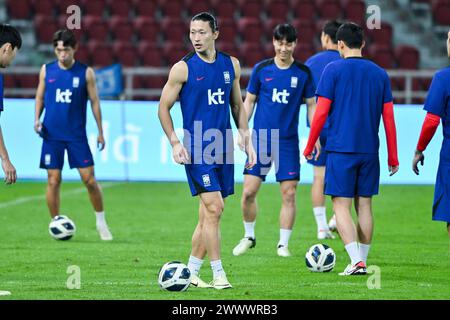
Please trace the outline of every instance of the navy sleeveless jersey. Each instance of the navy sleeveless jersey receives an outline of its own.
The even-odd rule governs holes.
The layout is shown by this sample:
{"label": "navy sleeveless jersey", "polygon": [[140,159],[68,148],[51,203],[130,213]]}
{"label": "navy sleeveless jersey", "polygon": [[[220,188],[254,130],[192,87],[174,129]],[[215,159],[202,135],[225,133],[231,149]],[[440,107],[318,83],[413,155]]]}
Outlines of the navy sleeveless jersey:
{"label": "navy sleeveless jersey", "polygon": [[[183,58],[188,67],[188,77],[186,82],[182,88],[180,94],[180,102],[183,119],[183,127],[189,134],[185,133],[184,140],[184,144],[191,154],[195,151],[195,156],[198,157],[210,145],[209,149],[214,144],[217,146],[212,153],[224,153],[233,151],[233,140],[230,134],[231,130],[230,115],[230,97],[232,86],[235,76],[233,64],[230,56],[218,51],[214,62],[210,63],[203,61],[194,51]],[[219,131],[223,140],[217,139]]]}
{"label": "navy sleeveless jersey", "polygon": [[4,111],[3,110],[3,82],[4,82],[3,79],[3,74],[0,74],[0,112]]}
{"label": "navy sleeveless jersey", "polygon": [[59,67],[58,62],[55,61],[46,65],[45,89],[44,102],[45,114],[43,124],[45,132],[44,137],[49,140],[72,141],[77,141],[86,140],[86,114],[88,94],[87,95],[86,76],[87,66],[77,61],[74,64],[71,68],[66,70]]}
{"label": "navy sleeveless jersey", "polygon": [[[304,98],[310,98],[314,97],[315,89],[311,73],[308,67],[296,61],[288,68],[282,70],[277,66],[273,59],[263,60],[254,66],[247,89],[248,92],[257,96],[255,116],[254,121],[254,129],[257,133],[261,129],[279,129],[279,138],[298,140],[298,131],[299,111]],[[267,133],[267,140],[270,136],[270,130]],[[260,138],[264,139],[265,135],[261,134]]]}

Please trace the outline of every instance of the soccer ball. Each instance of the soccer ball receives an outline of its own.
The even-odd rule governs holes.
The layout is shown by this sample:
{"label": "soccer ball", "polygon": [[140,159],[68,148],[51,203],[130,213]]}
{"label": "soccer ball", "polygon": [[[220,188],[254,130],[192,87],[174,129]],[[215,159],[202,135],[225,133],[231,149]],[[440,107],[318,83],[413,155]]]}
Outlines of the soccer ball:
{"label": "soccer ball", "polygon": [[170,291],[184,291],[188,288],[191,281],[191,273],[188,267],[184,264],[180,262],[176,261],[172,261],[165,264],[160,268],[159,274],[158,281],[161,288]]}
{"label": "soccer ball", "polygon": [[62,215],[58,215],[60,216],[55,216],[51,221],[49,225],[49,232],[52,237],[57,240],[67,240],[71,239],[74,234],[76,230],[76,227],[73,221],[66,216]]}
{"label": "soccer ball", "polygon": [[308,248],[310,249],[306,252],[305,259],[306,265],[309,270],[315,272],[329,272],[335,267],[336,257],[333,249],[324,244],[316,244]]}

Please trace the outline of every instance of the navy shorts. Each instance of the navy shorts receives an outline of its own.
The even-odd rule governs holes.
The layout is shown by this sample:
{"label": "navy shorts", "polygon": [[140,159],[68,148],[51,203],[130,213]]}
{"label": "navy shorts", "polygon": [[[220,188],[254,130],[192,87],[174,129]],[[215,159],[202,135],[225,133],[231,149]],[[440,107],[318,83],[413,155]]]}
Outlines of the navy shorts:
{"label": "navy shorts", "polygon": [[221,192],[223,199],[234,193],[234,163],[231,164],[186,164],[185,167],[187,178],[192,196],[196,196],[201,193],[219,191]]}
{"label": "navy shorts", "polygon": [[93,157],[87,141],[59,141],[43,139],[42,149],[40,163],[40,168],[45,169],[57,169],[62,170],[64,163],[64,154],[67,149],[69,164],[70,168],[82,168],[89,167],[94,165]]}
{"label": "navy shorts", "polygon": [[295,139],[291,140],[280,140],[277,150],[272,150],[271,145],[263,143],[257,145],[257,162],[252,169],[244,169],[243,175],[247,174],[259,177],[264,181],[272,166],[272,163],[275,169],[276,181],[279,182],[289,180],[300,180],[300,153],[298,140]]}
{"label": "navy shorts", "polygon": [[440,160],[437,175],[435,187],[433,208],[432,210],[433,214],[432,219],[438,221],[443,221],[450,222],[450,139],[444,139],[441,150],[440,156]]}
{"label": "navy shorts", "polygon": [[325,150],[326,143],[327,139],[326,136],[322,136],[321,134],[320,138],[321,148],[321,152],[317,160],[314,159],[316,153],[314,150],[313,155],[313,159],[311,160],[307,160],[307,164],[308,163],[314,166],[322,167],[326,166],[327,158],[327,153]]}
{"label": "navy shorts", "polygon": [[352,198],[357,196],[368,197],[378,194],[379,189],[380,167],[378,154],[344,153],[329,152],[326,165],[325,178],[325,189],[324,193],[331,196]]}

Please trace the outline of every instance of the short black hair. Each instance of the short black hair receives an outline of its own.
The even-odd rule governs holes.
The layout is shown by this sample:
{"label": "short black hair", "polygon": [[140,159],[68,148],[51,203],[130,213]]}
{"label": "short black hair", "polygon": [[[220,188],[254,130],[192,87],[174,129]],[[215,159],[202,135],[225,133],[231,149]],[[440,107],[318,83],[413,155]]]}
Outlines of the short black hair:
{"label": "short black hair", "polygon": [[329,36],[334,44],[338,44],[337,43],[336,35],[339,28],[342,24],[342,23],[336,20],[332,20],[334,21],[327,21],[324,26],[322,32],[323,30],[323,33]]}
{"label": "short black hair", "polygon": [[357,24],[352,22],[348,22],[341,25],[338,30],[336,35],[336,39],[342,41],[351,49],[359,49],[363,46],[364,38],[363,29]]}
{"label": "short black hair", "polygon": [[217,20],[214,15],[208,12],[201,12],[192,17],[191,22],[194,21],[198,20],[208,22],[213,32],[219,31]]}
{"label": "short black hair", "polygon": [[58,43],[58,41],[62,41],[65,48],[66,47],[71,47],[75,49],[77,42],[75,35],[71,30],[67,29],[61,29],[56,32],[55,33],[53,37],[53,43],[54,47],[57,47]]}
{"label": "short black hair", "polygon": [[16,47],[20,49],[22,45],[22,39],[20,34],[18,30],[14,27],[8,24],[0,24],[0,46],[2,46],[6,43],[10,43],[13,49]]}
{"label": "short black hair", "polygon": [[284,24],[278,24],[274,29],[273,34],[273,38],[276,40],[285,40],[288,42],[293,42],[297,40],[297,34],[296,30],[292,25],[287,23],[282,23]]}

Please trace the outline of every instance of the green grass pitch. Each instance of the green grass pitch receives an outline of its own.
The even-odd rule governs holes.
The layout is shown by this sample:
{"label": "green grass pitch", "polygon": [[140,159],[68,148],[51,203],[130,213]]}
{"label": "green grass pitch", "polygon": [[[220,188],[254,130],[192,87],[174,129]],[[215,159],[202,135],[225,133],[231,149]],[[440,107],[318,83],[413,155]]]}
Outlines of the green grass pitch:
{"label": "green grass pitch", "polygon": [[[278,219],[280,203],[279,187],[275,184],[264,184],[258,197],[260,210],[256,226],[257,246],[244,256],[234,257],[230,251],[243,235],[243,229],[239,203],[242,186],[236,184],[236,194],[227,199],[221,224],[222,260],[233,289],[221,291],[210,289],[190,289],[182,293],[170,293],[161,290],[157,283],[157,272],[166,261],[179,260],[186,263],[190,252],[191,235],[197,219],[198,200],[191,197],[186,183],[102,183],[108,222],[115,238],[112,242],[101,242],[95,229],[95,219],[86,192],[80,183],[63,182],[61,212],[72,218],[77,226],[77,234],[69,241],[54,241],[48,233],[49,218],[44,196],[46,184],[34,182],[21,182],[15,186],[0,186],[0,290],[10,290],[12,295],[1,299],[184,299],[192,300],[211,299],[424,299],[450,299],[450,243],[444,223],[432,222],[430,210],[433,194],[433,186],[381,186],[380,195],[374,198],[375,232],[368,264],[379,266],[381,288],[369,290],[367,283],[368,277],[342,277],[338,276],[348,263],[348,257],[340,239],[323,241],[335,250],[337,257],[336,268],[330,273],[311,273],[305,268],[304,255],[310,245],[317,243],[315,223],[311,208],[309,185],[300,185],[297,197],[298,211],[296,223],[290,242],[291,258],[280,258],[275,253],[279,234]],[[66,288],[68,266],[77,265],[81,272],[81,288],[73,290]],[[209,281],[212,275],[207,259],[201,271],[202,278]]]}

